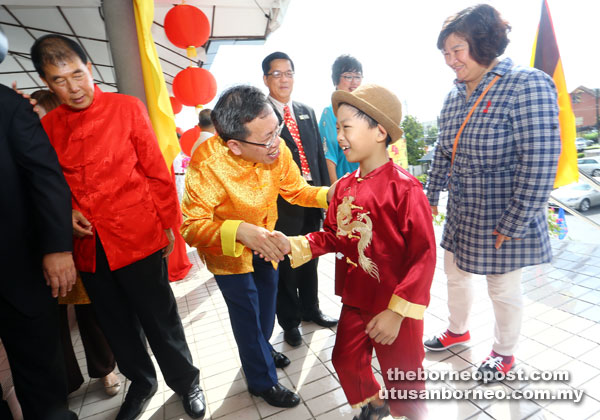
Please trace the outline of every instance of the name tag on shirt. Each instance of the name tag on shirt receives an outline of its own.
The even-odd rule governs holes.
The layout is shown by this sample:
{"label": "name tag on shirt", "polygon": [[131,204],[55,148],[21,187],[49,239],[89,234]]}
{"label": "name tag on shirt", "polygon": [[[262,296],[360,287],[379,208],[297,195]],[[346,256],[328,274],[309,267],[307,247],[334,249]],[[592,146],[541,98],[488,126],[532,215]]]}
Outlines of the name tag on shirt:
{"label": "name tag on shirt", "polygon": [[305,114],[301,114],[300,116],[299,114],[299,119],[301,120],[305,120],[310,119],[309,115]]}

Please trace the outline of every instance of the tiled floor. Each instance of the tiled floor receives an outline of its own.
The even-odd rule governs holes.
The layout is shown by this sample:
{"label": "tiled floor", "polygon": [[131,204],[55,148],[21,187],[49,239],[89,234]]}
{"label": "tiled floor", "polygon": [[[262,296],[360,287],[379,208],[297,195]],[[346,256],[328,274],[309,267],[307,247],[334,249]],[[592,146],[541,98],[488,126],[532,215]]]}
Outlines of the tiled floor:
{"label": "tiled floor", "polygon": [[[579,389],[586,392],[581,402],[542,400],[456,400],[427,402],[431,419],[516,419],[578,420],[600,418],[600,246],[554,241],[555,258],[552,264],[525,269],[522,287],[527,300],[520,347],[517,351],[518,370],[567,370],[572,374],[569,382],[532,382],[514,381],[485,386],[474,381],[458,382],[444,381],[428,382],[428,388],[447,388],[451,390],[481,389],[494,391]],[[348,405],[331,363],[331,355],[335,337],[335,329],[322,329],[310,323],[302,324],[303,344],[295,349],[284,343],[281,329],[276,325],[272,340],[276,349],[283,351],[292,361],[291,365],[278,372],[282,384],[297,390],[302,398],[301,406],[286,410],[274,408],[248,393],[231,330],[225,303],[212,276],[198,265],[198,258],[191,252],[195,266],[186,279],[173,285],[195,364],[201,369],[203,386],[208,402],[207,419],[230,420],[278,419],[293,420],[316,419],[351,419],[357,412]],[[424,364],[428,371],[473,370],[490,351],[493,336],[492,311],[483,277],[476,277],[474,281],[477,299],[473,308],[471,330],[472,340],[469,346],[458,346],[449,351],[427,354]],[[125,386],[116,397],[108,398],[97,381],[89,381],[69,397],[70,406],[83,420],[113,419],[124,396]],[[446,328],[446,286],[442,266],[443,253],[438,251],[438,265],[431,293],[431,303],[425,316],[425,332],[428,337]],[[177,396],[161,382],[158,392],[141,419],[188,419]],[[319,261],[321,307],[328,315],[339,314],[340,301],[333,293],[333,256],[326,256]],[[80,363],[85,364],[81,343],[75,329],[74,340]],[[373,364],[375,369],[380,368],[375,357]]]}

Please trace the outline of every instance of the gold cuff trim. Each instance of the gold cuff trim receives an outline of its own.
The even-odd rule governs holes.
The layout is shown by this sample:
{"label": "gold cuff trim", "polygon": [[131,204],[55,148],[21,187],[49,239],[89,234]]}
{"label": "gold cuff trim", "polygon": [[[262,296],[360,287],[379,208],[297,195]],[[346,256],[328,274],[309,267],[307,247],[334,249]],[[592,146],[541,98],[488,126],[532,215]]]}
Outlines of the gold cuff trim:
{"label": "gold cuff trim", "polygon": [[223,255],[233,257],[239,257],[242,253],[245,246],[240,243],[236,241],[236,237],[239,226],[244,221],[238,220],[225,220],[221,226],[220,231],[221,244]]}
{"label": "gold cuff trim", "polygon": [[392,295],[392,297],[388,305],[388,309],[399,314],[404,317],[413,318],[413,319],[422,320],[425,312],[426,306],[418,304],[412,303],[396,295]]}
{"label": "gold cuff trim", "polygon": [[312,252],[308,241],[305,236],[297,236],[289,238],[291,247],[290,262],[292,268],[296,268],[308,262],[312,259]]}
{"label": "gold cuff trim", "polygon": [[328,207],[327,196],[328,190],[329,192],[329,187],[322,187],[318,193],[317,194],[316,199],[318,203],[320,208],[327,209]]}
{"label": "gold cuff trim", "polygon": [[351,407],[354,408],[360,408],[365,405],[379,398],[379,390],[376,394],[359,403],[355,404],[351,404]]}

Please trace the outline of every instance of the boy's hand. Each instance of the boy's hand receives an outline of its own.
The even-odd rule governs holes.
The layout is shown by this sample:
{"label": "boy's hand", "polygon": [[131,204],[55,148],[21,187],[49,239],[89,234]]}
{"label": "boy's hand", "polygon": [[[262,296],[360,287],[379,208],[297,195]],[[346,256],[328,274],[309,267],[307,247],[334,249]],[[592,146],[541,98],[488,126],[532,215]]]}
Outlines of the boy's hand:
{"label": "boy's hand", "polygon": [[390,345],[394,342],[398,335],[401,324],[404,317],[389,309],[387,309],[374,316],[367,325],[365,332],[377,343],[385,345]]}
{"label": "boy's hand", "polygon": [[[277,231],[269,232],[269,240],[276,245],[279,250],[285,254],[291,254],[291,247],[290,242],[287,236],[281,232]],[[268,258],[267,258],[262,254],[257,251],[254,251],[254,254],[259,256],[267,261],[272,261]]]}
{"label": "boy's hand", "polygon": [[[236,240],[240,242],[247,247],[254,251],[267,261],[282,261],[284,257],[289,251],[289,241],[286,248],[285,243],[278,235],[274,235],[266,229],[249,223],[244,222],[239,225],[236,236]],[[284,235],[279,232],[276,232],[280,235]]]}
{"label": "boy's hand", "polygon": [[291,247],[289,238],[286,235],[279,231],[274,231],[270,233],[271,240],[277,243],[279,249],[286,255],[291,253]]}

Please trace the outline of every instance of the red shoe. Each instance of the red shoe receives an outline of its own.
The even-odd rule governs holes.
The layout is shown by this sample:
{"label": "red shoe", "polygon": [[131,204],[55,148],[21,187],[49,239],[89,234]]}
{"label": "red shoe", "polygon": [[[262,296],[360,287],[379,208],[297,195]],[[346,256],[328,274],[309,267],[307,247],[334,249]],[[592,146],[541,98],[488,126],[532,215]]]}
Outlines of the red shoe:
{"label": "red shoe", "polygon": [[504,362],[504,358],[501,356],[495,356],[491,354],[482,362],[480,367],[478,368],[478,372],[482,374],[482,379],[483,383],[487,383],[496,382],[503,380],[508,372],[512,369],[515,363],[515,359],[513,355],[509,363]]}
{"label": "red shoe", "polygon": [[470,335],[469,330],[460,336],[454,337],[449,335],[448,330],[424,342],[424,347],[431,351],[442,351],[457,345],[464,344],[470,341]]}

